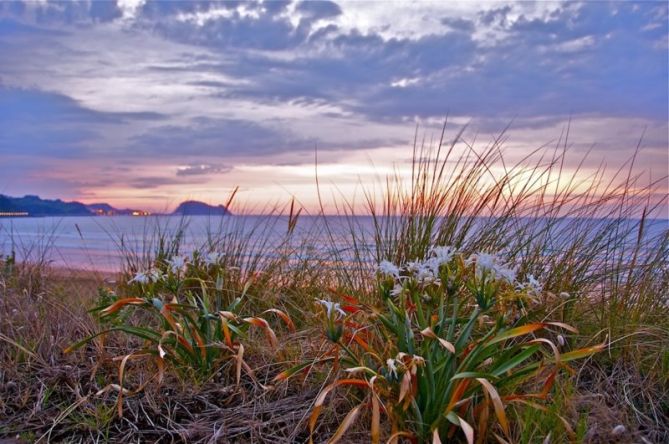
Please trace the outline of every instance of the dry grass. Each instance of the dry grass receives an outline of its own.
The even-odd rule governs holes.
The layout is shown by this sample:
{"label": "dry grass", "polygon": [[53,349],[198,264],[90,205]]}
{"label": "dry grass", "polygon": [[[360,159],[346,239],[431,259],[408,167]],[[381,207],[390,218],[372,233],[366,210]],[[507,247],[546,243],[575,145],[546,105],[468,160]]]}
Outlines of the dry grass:
{"label": "dry grass", "polygon": [[[575,325],[581,332],[570,345],[574,348],[609,341],[609,349],[584,363],[564,387],[557,386],[553,395],[554,410],[564,411],[577,440],[588,442],[669,442],[669,231],[666,226],[652,237],[648,228],[667,199],[654,200],[667,178],[643,185],[644,178],[633,176],[633,159],[609,182],[603,168],[588,176],[585,190],[580,173],[565,173],[566,138],[493,175],[491,166],[504,161],[501,137],[480,149],[459,137],[433,147],[416,144],[412,178],[408,182],[399,176],[389,178],[375,190],[366,190],[367,213],[372,215],[373,229],[365,232],[352,202],[343,198],[336,202],[350,242],[341,249],[341,229],[325,218],[321,224],[332,241],[328,252],[315,255],[308,241],[296,243],[293,233],[300,224],[300,211],[293,206],[269,210],[276,216],[287,213],[285,218],[268,218],[249,230],[240,219],[229,218],[211,226],[207,243],[197,248],[223,254],[226,291],[239,292],[248,284],[248,308],[255,313],[271,307],[286,310],[295,321],[299,332],[279,335],[280,351],[270,352],[252,333],[245,358],[256,374],[256,382],[248,378],[237,388],[225,374],[204,382],[193,381],[169,370],[162,385],[151,384],[137,395],[124,397],[124,416],[118,418],[114,389],[97,394],[117,380],[118,363],[111,360],[141,346],[138,340],[114,334],[70,356],[61,353],[67,346],[101,329],[87,311],[98,302],[97,287],[110,285],[121,293],[128,292],[127,277],[179,252],[185,237],[183,226],[148,228],[137,255],[120,233],[110,233],[126,256],[121,276],[53,272],[44,259],[51,238],[46,236],[39,247],[21,246],[34,261],[8,267],[9,260],[0,263],[0,439],[91,442],[171,441],[194,442],[305,442],[308,438],[307,418],[318,392],[338,375],[312,371],[303,378],[266,390],[274,376],[294,363],[320,356],[324,351],[313,304],[314,298],[337,298],[340,293],[354,294],[362,301],[376,303],[373,265],[384,259],[400,262],[425,258],[431,245],[454,245],[466,254],[479,251],[500,252],[517,265],[520,276],[532,274],[544,283],[545,297],[537,315]],[[519,411],[514,434],[518,442],[541,442],[550,434],[554,442],[569,438],[562,425],[542,417],[526,417]],[[354,404],[356,392],[337,392],[319,423],[316,439],[328,438]],[[151,365],[136,362],[129,373],[128,387],[136,387],[156,372]],[[358,426],[347,433],[344,440],[366,442],[368,418],[361,418]],[[277,224],[285,224],[284,237],[276,241]],[[625,434],[610,435],[616,425],[625,425]]]}
{"label": "dry grass", "polygon": [[[126,350],[136,345],[121,337],[108,338],[104,350],[92,345],[79,355],[64,355],[62,351],[74,341],[97,330],[86,309],[95,304],[95,296],[98,286],[110,283],[110,276],[42,270],[42,283],[30,283],[27,288],[42,288],[39,293],[30,293],[16,281],[10,288],[6,279],[2,282],[0,299],[0,437],[18,437],[26,442],[91,441],[127,442],[140,441],[225,442],[292,442],[304,440],[307,435],[303,423],[318,391],[319,383],[299,383],[267,389],[273,376],[281,370],[280,364],[271,363],[271,353],[260,343],[250,348],[248,361],[255,370],[258,383],[248,382],[239,387],[219,376],[199,386],[170,374],[161,386],[152,386],[125,401],[123,419],[116,416],[116,391],[104,389],[116,378],[117,364],[111,360],[114,351]],[[312,344],[312,333],[303,331],[286,338],[283,356],[302,360]],[[138,364],[128,385],[138,384],[154,370]]]}

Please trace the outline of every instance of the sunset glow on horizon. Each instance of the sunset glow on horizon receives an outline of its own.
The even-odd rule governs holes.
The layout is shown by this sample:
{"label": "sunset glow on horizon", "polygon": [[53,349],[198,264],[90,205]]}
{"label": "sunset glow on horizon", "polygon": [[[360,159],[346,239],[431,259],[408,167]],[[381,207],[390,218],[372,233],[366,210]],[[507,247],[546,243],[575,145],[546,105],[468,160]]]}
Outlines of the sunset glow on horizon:
{"label": "sunset glow on horizon", "polygon": [[166,212],[188,198],[221,205],[237,186],[236,203],[255,212],[295,200],[309,212],[319,211],[316,175],[329,212],[333,196],[362,203],[365,191],[381,185],[387,176],[410,177],[414,138],[435,147],[447,115],[446,142],[466,126],[456,153],[484,149],[504,131],[504,161],[511,166],[542,145],[552,151],[569,127],[565,175],[578,170],[583,181],[604,164],[609,178],[631,157],[642,140],[633,170],[643,184],[660,179],[659,192],[667,195],[669,170],[668,15],[666,2],[424,2],[418,9],[409,2],[161,2],[141,0],[57,2],[53,0],[0,2],[0,195],[28,195]]}

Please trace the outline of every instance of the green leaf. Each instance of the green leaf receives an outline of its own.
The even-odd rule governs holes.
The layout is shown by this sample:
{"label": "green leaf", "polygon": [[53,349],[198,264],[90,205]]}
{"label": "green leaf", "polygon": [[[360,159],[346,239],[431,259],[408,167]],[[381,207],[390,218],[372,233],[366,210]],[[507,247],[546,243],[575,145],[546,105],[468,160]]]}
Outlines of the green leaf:
{"label": "green leaf", "polygon": [[516,337],[532,333],[533,332],[545,328],[547,324],[543,323],[534,323],[532,324],[528,324],[521,326],[502,331],[489,341],[488,345],[494,344]]}
{"label": "green leaf", "polygon": [[461,379],[470,379],[478,378],[495,379],[498,377],[491,373],[477,372],[469,371],[465,371],[467,372],[462,372],[458,373],[451,377],[451,381]]}
{"label": "green leaf", "polygon": [[156,332],[149,329],[129,326],[118,326],[97,333],[86,338],[66,348],[63,352],[68,353],[80,348],[87,343],[100,336],[115,331],[120,331],[157,343],[160,341],[161,335]]}
{"label": "green leaf", "polygon": [[540,345],[534,345],[529,347],[520,353],[506,361],[499,364],[491,373],[497,377],[501,376],[508,371],[516,367],[526,360],[540,349]]}

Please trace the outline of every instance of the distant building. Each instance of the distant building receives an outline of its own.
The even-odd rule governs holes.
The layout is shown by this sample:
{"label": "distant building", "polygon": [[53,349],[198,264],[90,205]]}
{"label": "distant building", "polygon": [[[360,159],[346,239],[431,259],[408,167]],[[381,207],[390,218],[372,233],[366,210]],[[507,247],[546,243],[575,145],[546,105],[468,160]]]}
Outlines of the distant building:
{"label": "distant building", "polygon": [[0,211],[0,217],[28,217],[30,214],[28,212],[22,211]]}

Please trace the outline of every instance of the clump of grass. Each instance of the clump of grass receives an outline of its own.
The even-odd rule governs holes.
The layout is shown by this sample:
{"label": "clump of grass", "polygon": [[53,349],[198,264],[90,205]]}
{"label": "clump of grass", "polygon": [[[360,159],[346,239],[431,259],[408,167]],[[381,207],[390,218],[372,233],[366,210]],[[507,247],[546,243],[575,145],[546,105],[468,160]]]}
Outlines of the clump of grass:
{"label": "clump of grass", "polygon": [[[631,159],[614,172],[601,166],[587,173],[584,166],[588,158],[576,159],[576,168],[567,169],[566,165],[574,162],[574,154],[569,154],[569,128],[552,147],[543,147],[510,164],[504,152],[504,132],[486,145],[478,146],[468,140],[463,129],[448,142],[444,131],[436,145],[415,142],[411,173],[408,179],[399,171],[377,187],[364,190],[366,205],[362,212],[371,215],[372,227],[366,230],[352,198],[344,197],[338,207],[347,218],[352,256],[359,259],[355,266],[342,265],[339,271],[342,280],[366,301],[373,301],[374,293],[365,277],[372,265],[384,260],[398,263],[425,259],[431,245],[453,245],[466,254],[482,251],[497,251],[522,274],[534,276],[543,283],[546,293],[539,317],[551,316],[579,328],[581,335],[573,340],[582,343],[610,340],[609,352],[597,355],[594,360],[615,375],[614,368],[622,363],[630,368],[643,368],[658,386],[667,387],[669,376],[662,362],[668,348],[669,308],[665,295],[669,292],[667,269],[669,227],[665,218],[667,175],[649,180],[634,167],[637,157],[642,155],[641,142]],[[655,420],[655,429],[667,429],[669,417],[655,414],[667,401],[655,400],[650,392],[638,399],[644,399],[644,405],[627,401],[620,406],[632,415],[639,411]],[[630,398],[620,393],[620,399]]]}
{"label": "clump of grass", "polygon": [[[451,247],[437,247],[425,261],[412,263],[400,268],[388,262],[381,263],[380,304],[366,305],[349,296],[344,305],[322,300],[325,336],[334,347],[315,362],[332,362],[336,370],[341,368],[343,376],[323,389],[316,401],[310,421],[310,429],[313,433],[326,396],[338,386],[360,387],[367,392],[360,403],[349,412],[331,438],[331,443],[339,440],[363,410],[371,406],[371,441],[380,442],[382,414],[389,425],[391,442],[396,442],[401,437],[426,442],[452,439],[456,430],[461,429],[467,441],[473,443],[476,435],[480,441],[495,432],[509,440],[511,430],[504,404],[522,403],[544,409],[534,403],[538,400],[547,399],[559,371],[567,367],[568,362],[586,357],[603,349],[601,345],[561,353],[549,330],[576,332],[571,326],[558,322],[531,322],[531,311],[538,295],[537,283],[518,284],[513,270],[503,266],[495,256],[480,254],[467,261]],[[279,375],[278,380],[286,379],[314,363],[299,365]],[[526,392],[529,381],[546,381],[538,393]]]}
{"label": "clump of grass", "polygon": [[[308,222],[296,205],[264,211],[269,216],[211,218],[204,228],[187,219],[150,219],[138,237],[112,232],[123,260],[117,286],[101,292],[95,304],[95,288],[59,290],[48,272],[50,236],[34,246],[14,242],[0,279],[0,436],[21,431],[28,438],[64,439],[72,434],[92,440],[119,436],[127,441],[147,438],[222,439],[219,415],[235,426],[226,438],[252,440],[264,435],[289,442],[308,438],[306,412],[327,375],[312,371],[306,385],[285,384],[272,391],[262,389],[278,372],[303,361],[305,371],[316,369],[314,361],[338,362],[331,370],[359,368],[344,378],[357,381],[345,396],[340,389],[325,393],[336,415],[321,415],[312,427],[314,439],[338,434],[337,414],[342,413],[344,426],[366,411],[360,404],[368,401],[370,420],[385,418],[407,433],[430,440],[436,429],[442,438],[465,437],[447,417],[432,430],[433,422],[417,419],[435,413],[440,400],[426,394],[428,363],[456,362],[479,375],[453,379],[457,372],[446,365],[439,367],[442,392],[469,380],[453,411],[483,437],[482,429],[506,438],[491,390],[476,378],[488,381],[501,398],[512,441],[576,439],[605,443],[614,427],[624,424],[627,435],[619,439],[667,441],[669,426],[669,323],[669,234],[664,213],[666,176],[650,182],[635,174],[634,158],[613,175],[601,167],[588,174],[582,165],[568,173],[568,141],[565,135],[552,147],[544,147],[512,164],[504,151],[504,133],[482,148],[469,141],[464,130],[447,143],[445,132],[436,146],[415,143],[410,179],[399,173],[364,194],[366,220],[348,196],[336,202],[340,217]],[[528,282],[531,275],[543,284],[541,293],[488,279],[476,277],[476,262],[442,264],[441,287],[423,283],[416,269],[403,269],[400,289],[384,277],[379,284],[373,270],[380,262],[419,263],[432,260],[432,245],[452,245],[467,259],[474,253],[495,251]],[[109,351],[121,358],[144,350],[155,364],[163,349],[164,375],[171,383],[146,385],[142,396],[124,397],[125,419],[117,419],[107,394],[126,387],[108,388],[117,379],[118,363],[109,359]],[[286,335],[288,345],[276,359],[246,320],[275,307],[294,319],[299,332]],[[556,345],[563,365],[570,352],[607,341],[606,350],[582,361],[570,361],[577,373],[561,372],[545,400],[509,399],[510,395],[544,394],[544,386],[529,375],[551,375],[556,367]],[[104,328],[148,328],[156,333],[104,334],[80,352],[62,356],[61,349]],[[244,360],[257,376],[249,399],[236,383],[239,346],[244,344]],[[132,386],[140,387],[157,376],[155,366],[128,358],[126,367],[133,370]],[[338,319],[335,304],[329,314],[310,309],[314,299],[333,298],[347,314]],[[490,375],[495,365],[533,351],[508,374]],[[528,333],[491,344],[492,339],[523,325],[540,326]],[[127,283],[147,271],[161,274],[160,282],[137,282]],[[314,332],[321,320],[334,343],[321,343]],[[284,328],[275,311],[264,314],[273,329]],[[189,264],[175,274],[170,262],[187,255]],[[224,319],[230,326],[232,347],[219,335]],[[83,310],[92,305],[100,306],[94,317],[102,323],[94,325]],[[196,245],[190,234],[195,230],[207,232],[207,240]],[[456,304],[447,287],[460,278]],[[528,402],[540,405],[564,418],[549,417]],[[565,335],[561,324],[577,327],[580,334]],[[490,363],[478,358],[492,351],[501,352]],[[235,412],[256,424],[246,427],[235,419]],[[495,306],[487,307],[485,292],[495,293]],[[207,377],[223,366],[226,378]],[[284,421],[270,413],[273,407],[291,420]],[[221,385],[235,394],[221,400]],[[289,416],[288,404],[294,403],[298,412]],[[391,378],[390,358],[399,378]],[[462,334],[474,315],[470,334]],[[443,315],[435,301],[445,300]],[[532,427],[535,434],[524,433],[523,426]],[[470,347],[458,346],[462,336]],[[456,348],[452,354],[441,340]],[[163,314],[174,317],[176,328]]]}
{"label": "clump of grass", "polygon": [[0,223],[0,236],[10,245],[0,245],[0,252],[5,251],[4,257],[0,253],[0,260],[3,264],[1,272],[3,276],[3,281],[11,286],[20,288],[30,294],[36,294],[41,292],[45,283],[45,272],[50,264],[54,259],[54,245],[57,239],[60,222],[38,227],[33,235],[26,238],[16,231],[11,220],[8,225]]}
{"label": "clump of grass", "polygon": [[[223,280],[218,255],[209,254],[203,260],[202,255],[196,252],[190,260],[177,255],[162,263],[162,267],[139,273],[129,282],[136,296],[120,298],[109,305],[96,307],[92,311],[112,326],[66,348],[66,353],[76,350],[96,338],[114,332],[120,332],[143,340],[144,344],[141,348],[119,357],[119,384],[108,386],[119,391],[118,406],[119,416],[122,416],[122,395],[128,391],[124,388],[125,367],[129,359],[149,358],[155,361],[157,369],[155,377],[160,384],[167,363],[188,379],[204,381],[234,363],[235,379],[238,385],[243,370],[253,377],[253,371],[244,360],[245,349],[242,340],[246,338],[248,327],[261,328],[273,348],[278,346],[277,336],[267,320],[260,316],[245,316],[240,314],[248,286],[238,296],[223,295]],[[113,319],[125,306],[141,310],[146,314],[141,325],[135,325],[127,318]],[[280,310],[273,308],[263,312],[264,317],[272,314],[283,320],[290,330],[294,332],[294,325],[290,317]],[[201,277],[201,269],[218,277],[214,283]]]}

